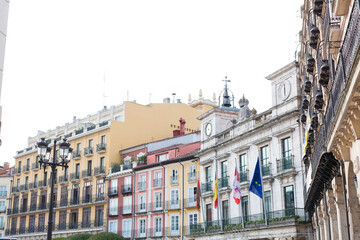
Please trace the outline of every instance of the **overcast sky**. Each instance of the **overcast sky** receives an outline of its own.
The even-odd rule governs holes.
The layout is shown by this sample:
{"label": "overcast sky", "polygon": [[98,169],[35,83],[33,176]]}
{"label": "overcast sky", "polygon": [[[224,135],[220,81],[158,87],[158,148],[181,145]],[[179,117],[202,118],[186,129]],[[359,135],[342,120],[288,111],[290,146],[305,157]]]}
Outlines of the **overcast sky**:
{"label": "overcast sky", "polygon": [[261,112],[271,107],[270,83],[265,77],[294,60],[294,54],[298,45],[298,33],[301,29],[300,8],[303,0],[248,1],[232,0],[184,0],[180,1],[164,0],[134,0],[130,1],[116,0],[40,0],[36,1],[22,0],[11,0],[9,13],[3,84],[1,99],[3,110],[1,131],[0,164],[7,160],[13,164],[15,152],[27,147],[27,137],[36,135],[38,130],[45,131],[72,121],[73,116],[84,117],[101,109],[104,103],[104,90],[106,95],[105,102],[106,106],[117,105],[128,99],[144,104],[151,102],[162,102],[163,98],[170,97],[173,92],[184,102],[188,103],[188,94],[197,99],[200,88],[205,98],[211,99],[214,92],[218,95],[224,86],[222,80],[226,76],[232,81],[229,85],[235,96],[236,103],[243,94],[249,99],[249,106]]}

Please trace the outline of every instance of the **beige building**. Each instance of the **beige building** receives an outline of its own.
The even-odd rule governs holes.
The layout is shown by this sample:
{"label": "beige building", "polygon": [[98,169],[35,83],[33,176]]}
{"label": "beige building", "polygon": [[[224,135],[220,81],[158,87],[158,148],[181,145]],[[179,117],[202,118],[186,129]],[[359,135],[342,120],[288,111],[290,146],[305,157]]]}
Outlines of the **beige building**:
{"label": "beige building", "polygon": [[305,164],[306,184],[306,200],[305,207],[312,217],[312,222],[316,239],[360,239],[360,226],[357,222],[360,218],[360,190],[359,186],[360,170],[360,68],[359,60],[360,56],[359,48],[360,44],[360,0],[332,0],[334,1],[305,0],[302,9],[303,28],[300,35],[301,49],[299,56],[299,70],[298,79],[302,88],[302,112],[301,117],[307,142],[303,159]]}
{"label": "beige building", "polygon": [[[0,96],[1,98],[2,82],[4,67],[5,45],[6,41],[7,31],[8,11],[9,7],[9,0],[0,0]],[[1,130],[2,108],[0,104],[0,132]],[[1,139],[0,141],[0,146],[1,144]]]}
{"label": "beige building", "polygon": [[28,139],[28,148],[17,152],[15,159],[15,175],[12,190],[12,207],[9,212],[10,224],[6,234],[19,239],[45,239],[48,219],[50,192],[50,169],[40,169],[37,163],[37,150],[35,146],[36,142],[43,138],[47,139],[52,144],[53,139],[67,138],[73,149],[73,155],[68,169],[57,169],[54,199],[54,226],[53,237],[65,236],[80,232],[93,232],[106,231],[107,207],[107,182],[103,179],[109,173],[109,168],[120,164],[120,150],[132,146],[172,136],[173,131],[179,129],[179,117],[185,118],[187,122],[186,133],[195,132],[200,126],[200,122],[195,118],[203,112],[186,104],[180,103],[156,103],[146,106],[130,102],[126,102],[121,105],[104,109],[93,115],[89,115],[85,118],[81,119],[74,118],[73,122],[46,132],[39,131],[37,136]]}
{"label": "beige building", "polygon": [[10,168],[8,162],[4,162],[4,166],[0,166],[0,237],[4,237],[5,235],[5,230],[8,222],[7,221],[7,217],[6,210],[10,207],[9,204],[8,198],[11,197],[11,192],[10,190],[12,185],[13,177],[13,168]]}

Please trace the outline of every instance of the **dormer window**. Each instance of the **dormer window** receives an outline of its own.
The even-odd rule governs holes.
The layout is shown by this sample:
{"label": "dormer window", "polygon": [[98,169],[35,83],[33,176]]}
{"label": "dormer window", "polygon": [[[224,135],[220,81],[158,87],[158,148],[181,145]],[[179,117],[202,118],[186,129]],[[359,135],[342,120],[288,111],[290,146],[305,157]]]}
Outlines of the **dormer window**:
{"label": "dormer window", "polygon": [[157,155],[157,162],[161,162],[167,160],[168,160],[168,153],[165,154]]}

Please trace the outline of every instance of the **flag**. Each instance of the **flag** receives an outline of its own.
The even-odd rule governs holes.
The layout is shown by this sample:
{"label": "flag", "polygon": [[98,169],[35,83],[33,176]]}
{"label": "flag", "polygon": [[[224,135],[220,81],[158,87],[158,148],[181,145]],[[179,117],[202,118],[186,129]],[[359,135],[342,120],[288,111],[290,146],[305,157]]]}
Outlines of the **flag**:
{"label": "flag", "polygon": [[308,139],[310,127],[311,122],[309,110],[308,111],[307,118],[305,128],[305,132],[303,145],[304,145],[303,152],[304,156],[306,153],[306,148],[308,144]]}
{"label": "flag", "polygon": [[240,182],[238,173],[236,168],[235,166],[235,171],[233,185],[232,194],[236,204],[239,204],[242,199],[240,187]]}
{"label": "flag", "polygon": [[249,187],[249,191],[253,192],[255,194],[261,198],[262,198],[262,182],[260,168],[259,158],[258,156],[253,176],[251,183]]}
{"label": "flag", "polygon": [[200,189],[199,176],[198,178],[197,184],[196,195],[196,206],[199,211],[200,208],[200,198],[201,196]]}
{"label": "flag", "polygon": [[216,171],[215,173],[215,178],[214,193],[214,205],[215,209],[217,208],[218,204],[218,191],[217,182]]}

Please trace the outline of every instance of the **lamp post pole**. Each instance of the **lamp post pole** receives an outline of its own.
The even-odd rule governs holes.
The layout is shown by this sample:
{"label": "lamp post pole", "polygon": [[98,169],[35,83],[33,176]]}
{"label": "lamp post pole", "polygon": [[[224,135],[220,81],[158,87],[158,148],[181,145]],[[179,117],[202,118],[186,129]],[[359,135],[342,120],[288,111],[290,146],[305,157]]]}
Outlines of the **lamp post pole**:
{"label": "lamp post pole", "polygon": [[56,157],[56,148],[57,138],[53,142],[53,158],[51,162],[50,157],[50,153],[52,149],[48,145],[48,141],[47,143],[43,137],[40,142],[37,143],[39,160],[38,161],[40,164],[40,168],[43,167],[45,172],[48,165],[51,169],[51,182],[50,201],[48,221],[48,227],[47,240],[52,240],[53,220],[53,210],[54,200],[53,196],[54,192],[54,188],[55,178],[58,165],[63,168],[68,168],[68,164],[71,158],[72,148],[70,148],[70,144],[64,139],[59,145],[59,156],[63,161],[57,161]]}

